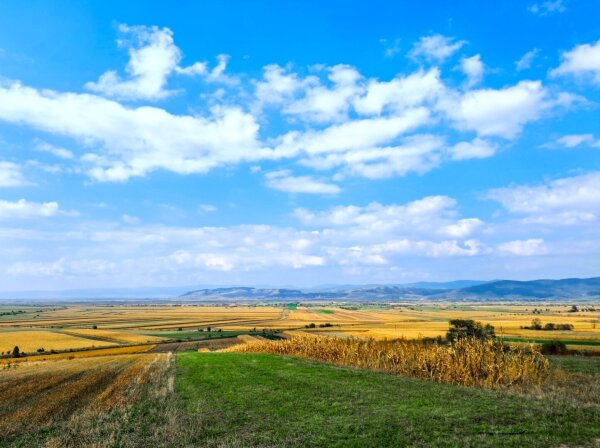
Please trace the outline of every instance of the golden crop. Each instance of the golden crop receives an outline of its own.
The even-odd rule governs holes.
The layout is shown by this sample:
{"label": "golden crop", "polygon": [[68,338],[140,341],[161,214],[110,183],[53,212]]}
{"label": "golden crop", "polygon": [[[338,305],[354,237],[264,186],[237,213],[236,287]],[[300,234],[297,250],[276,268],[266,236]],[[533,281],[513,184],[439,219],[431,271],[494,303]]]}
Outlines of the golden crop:
{"label": "golden crop", "polygon": [[65,330],[61,333],[74,336],[87,337],[102,339],[104,339],[121,343],[130,343],[134,344],[139,343],[147,343],[160,342],[166,339],[154,336],[138,334],[125,331],[108,330],[100,329],[74,329],[70,330]]}
{"label": "golden crop", "polygon": [[223,351],[234,352],[268,353],[280,355],[289,355],[323,361],[345,366],[349,366],[390,372],[395,374],[431,380],[445,383],[486,388],[497,388],[520,384],[538,384],[547,377],[549,366],[548,361],[533,347],[526,351],[519,349],[508,349],[502,345],[491,341],[462,340],[451,346],[445,346],[405,340],[384,341],[372,339],[296,336],[289,339],[280,341],[256,341],[231,347]]}
{"label": "golden crop", "polygon": [[116,345],[116,343],[105,341],[94,340],[56,332],[48,331],[26,330],[18,330],[16,331],[6,331],[0,332],[0,352],[9,353],[12,351],[14,346],[18,346],[21,352],[33,353],[42,348],[46,351],[55,350],[76,349],[98,347],[104,347]]}

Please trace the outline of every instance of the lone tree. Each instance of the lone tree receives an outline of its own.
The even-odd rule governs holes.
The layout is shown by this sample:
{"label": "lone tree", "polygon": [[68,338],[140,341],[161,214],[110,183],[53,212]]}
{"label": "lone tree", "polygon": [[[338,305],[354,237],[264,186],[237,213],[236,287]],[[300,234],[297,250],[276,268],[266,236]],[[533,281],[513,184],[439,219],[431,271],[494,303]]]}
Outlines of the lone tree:
{"label": "lone tree", "polygon": [[13,348],[12,355],[15,359],[16,358],[20,357],[20,350],[18,346],[16,346]]}
{"label": "lone tree", "polygon": [[488,324],[482,326],[481,322],[476,322],[472,320],[456,319],[450,321],[450,328],[447,334],[447,339],[452,342],[466,338],[472,338],[482,340],[495,339],[495,331],[493,326]]}

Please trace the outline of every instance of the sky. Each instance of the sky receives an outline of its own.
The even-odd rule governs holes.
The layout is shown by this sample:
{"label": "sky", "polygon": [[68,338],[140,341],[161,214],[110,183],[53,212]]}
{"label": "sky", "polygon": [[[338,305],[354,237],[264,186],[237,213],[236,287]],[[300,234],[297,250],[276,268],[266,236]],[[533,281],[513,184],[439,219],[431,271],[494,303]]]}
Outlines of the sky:
{"label": "sky", "polygon": [[0,291],[195,285],[247,285],[300,286],[428,281],[590,277],[600,275],[600,5],[596,0],[468,1],[186,1],[178,2],[52,1],[9,0],[0,3]]}

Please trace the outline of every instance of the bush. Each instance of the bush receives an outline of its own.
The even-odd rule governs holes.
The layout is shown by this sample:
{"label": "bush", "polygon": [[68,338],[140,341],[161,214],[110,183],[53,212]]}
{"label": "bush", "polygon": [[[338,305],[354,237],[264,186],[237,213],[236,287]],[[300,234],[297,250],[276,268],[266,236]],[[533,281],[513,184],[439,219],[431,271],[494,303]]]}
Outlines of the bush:
{"label": "bush", "polygon": [[16,358],[20,357],[20,350],[18,346],[16,346],[13,348],[12,355],[15,359]]}
{"label": "bush", "polygon": [[541,353],[546,355],[568,354],[568,350],[564,342],[558,340],[549,341],[545,342],[541,345]]}
{"label": "bush", "polygon": [[447,339],[452,342],[458,341],[458,340],[470,338],[480,340],[489,340],[495,338],[495,332],[494,327],[488,324],[484,326],[480,322],[476,322],[472,320],[457,319],[449,321],[451,326],[447,334]]}

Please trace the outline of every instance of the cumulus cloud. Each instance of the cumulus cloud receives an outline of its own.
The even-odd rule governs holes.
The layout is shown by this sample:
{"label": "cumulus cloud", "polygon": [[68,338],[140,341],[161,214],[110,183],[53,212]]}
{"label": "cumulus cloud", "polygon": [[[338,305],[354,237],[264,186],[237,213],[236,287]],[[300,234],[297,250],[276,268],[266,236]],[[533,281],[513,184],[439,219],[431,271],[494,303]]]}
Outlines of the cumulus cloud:
{"label": "cumulus cloud", "polygon": [[321,180],[315,178],[311,176],[294,176],[290,170],[281,170],[270,172],[265,174],[267,187],[290,193],[313,194],[337,194],[341,192],[341,188],[337,185]]}
{"label": "cumulus cloud", "polygon": [[596,222],[600,216],[600,172],[586,174],[553,180],[540,185],[528,186],[514,186],[491,190],[488,194],[489,198],[498,202],[509,212],[525,216],[525,222],[555,225],[575,225]]}
{"label": "cumulus cloud", "polygon": [[342,64],[327,68],[328,73],[327,78],[330,85],[308,83],[308,87],[304,90],[304,96],[290,103],[283,109],[284,113],[301,118],[306,121],[312,121],[321,123],[341,121],[347,118],[349,109],[354,98],[362,92],[363,88],[360,83],[362,76],[354,67]]}
{"label": "cumulus cloud", "polygon": [[[525,81],[498,89],[472,87],[481,82],[485,70],[479,54],[461,60],[461,66],[469,81],[458,90],[445,85],[438,67],[397,74],[390,79],[367,78],[357,68],[344,64],[308,67],[308,76],[293,72],[292,66],[266,65],[260,79],[250,79],[240,88],[230,86],[241,80],[225,74],[229,57],[220,54],[214,67],[202,61],[181,67],[182,55],[169,28],[131,27],[123,25],[119,28],[126,38],[120,42],[130,53],[126,79],[107,71],[106,82],[92,83],[87,87],[105,96],[36,89],[14,82],[0,84],[0,120],[29,127],[58,136],[76,139],[81,155],[38,139],[36,148],[77,164],[71,172],[83,173],[99,182],[124,182],[133,177],[142,177],[160,169],[184,175],[205,173],[212,169],[246,163],[284,159],[327,174],[335,183],[352,176],[374,179],[425,173],[446,162],[491,157],[498,151],[493,138],[515,139],[528,123],[539,120],[547,110],[573,102],[573,97],[563,93],[551,93],[538,81]],[[193,112],[176,114],[156,106],[128,106],[117,99],[155,100],[169,94],[167,80],[173,74],[200,77],[207,82],[229,82],[216,92],[203,94],[204,104]],[[412,54],[440,61],[457,51],[465,42],[438,35],[422,37]],[[327,180],[305,175],[302,179],[307,190],[310,181],[330,191],[340,187]],[[477,132],[467,140],[454,132]],[[280,180],[273,184],[292,189],[290,182]],[[273,117],[284,117],[270,128]]]}
{"label": "cumulus cloud", "polygon": [[100,93],[108,96],[129,99],[146,99],[155,100],[163,98],[173,93],[165,89],[168,76],[173,72],[178,65],[182,57],[181,52],[174,43],[172,30],[166,28],[120,25],[119,30],[125,37],[119,41],[120,46],[127,47],[130,59],[125,69],[129,79],[123,79],[114,71],[108,71],[101,75],[97,82],[90,82],[86,84],[86,88],[94,92]]}
{"label": "cumulus cloud", "polygon": [[492,157],[496,153],[497,149],[496,145],[484,139],[477,138],[470,142],[461,142],[451,147],[449,150],[451,157],[454,160],[479,159]]}
{"label": "cumulus cloud", "polygon": [[127,76],[124,80],[115,70],[107,71],[99,77],[98,81],[85,83],[87,90],[107,96],[129,100],[159,100],[175,93],[166,88],[169,76],[175,73],[188,76],[200,76],[207,82],[219,82],[233,84],[238,82],[237,78],[226,75],[225,71],[229,60],[229,55],[222,54],[217,56],[217,63],[211,70],[207,62],[197,62],[185,67],[179,65],[183,57],[180,49],[175,45],[172,31],[168,28],[137,26],[122,25],[118,28],[123,37],[117,41],[120,46],[128,49],[129,61],[125,69]]}
{"label": "cumulus cloud", "polygon": [[549,101],[549,94],[540,81],[520,81],[518,84],[500,89],[481,89],[468,91],[462,95],[455,94],[444,99],[440,105],[449,118],[454,121],[459,128],[477,131],[480,136],[496,136],[511,139],[517,136],[521,131],[524,125],[539,118],[542,112],[555,105]]}
{"label": "cumulus cloud", "polygon": [[590,78],[593,83],[600,86],[600,39],[596,42],[591,44],[584,44],[576,46],[572,50],[565,52],[561,55],[561,65],[550,72],[552,76],[571,75],[578,77]]}
{"label": "cumulus cloud", "polygon": [[13,202],[4,200],[0,200],[0,220],[25,219],[51,217],[59,214],[59,206],[57,202],[48,202],[42,203],[30,202],[24,199],[21,199]]}
{"label": "cumulus cloud", "polygon": [[448,58],[461,48],[467,42],[463,41],[457,41],[453,38],[441,35],[440,33],[435,35],[421,37],[418,42],[417,41],[409,54],[410,57],[415,58],[423,57],[432,61],[441,62]]}
{"label": "cumulus cloud", "polygon": [[467,77],[467,86],[471,87],[481,82],[483,78],[484,74],[484,65],[479,54],[466,58],[462,58],[460,62],[460,66],[462,71]]}
{"label": "cumulus cloud", "polygon": [[363,95],[355,98],[353,102],[354,109],[360,114],[367,115],[380,115],[385,112],[399,113],[408,108],[431,102],[437,98],[443,91],[444,87],[440,79],[440,71],[436,67],[426,71],[420,70],[405,76],[399,75],[390,81],[380,81],[373,79],[369,81]]}
{"label": "cumulus cloud", "polygon": [[269,157],[272,152],[261,148],[257,138],[258,126],[253,116],[237,108],[213,108],[208,116],[174,115],[160,108],[148,107],[128,108],[115,101],[88,94],[60,93],[46,90],[41,91],[14,83],[7,86],[0,86],[0,120],[26,125],[55,134],[75,138],[85,145],[98,151],[86,154],[82,160],[90,167],[87,171],[92,178],[101,181],[124,181],[133,176],[142,176],[156,169],[166,169],[180,174],[203,173],[217,166],[238,163],[243,160],[255,160]]}
{"label": "cumulus cloud", "polygon": [[444,237],[465,238],[470,236],[484,224],[477,218],[459,218],[455,200],[446,196],[429,196],[424,198],[400,205],[385,205],[375,202],[363,207],[351,205],[347,206],[337,206],[325,211],[317,212],[299,208],[294,211],[294,215],[302,224],[310,226],[355,227],[355,235],[368,234],[378,237],[386,236],[411,235],[436,235]]}
{"label": "cumulus cloud", "polygon": [[22,172],[21,166],[12,162],[4,161],[0,161],[0,188],[5,187],[17,187],[29,185]]}
{"label": "cumulus cloud", "polygon": [[526,240],[518,240],[506,242],[499,245],[498,248],[499,252],[503,254],[507,254],[519,256],[527,256],[542,255],[548,253],[548,250],[543,239],[530,239]]}

